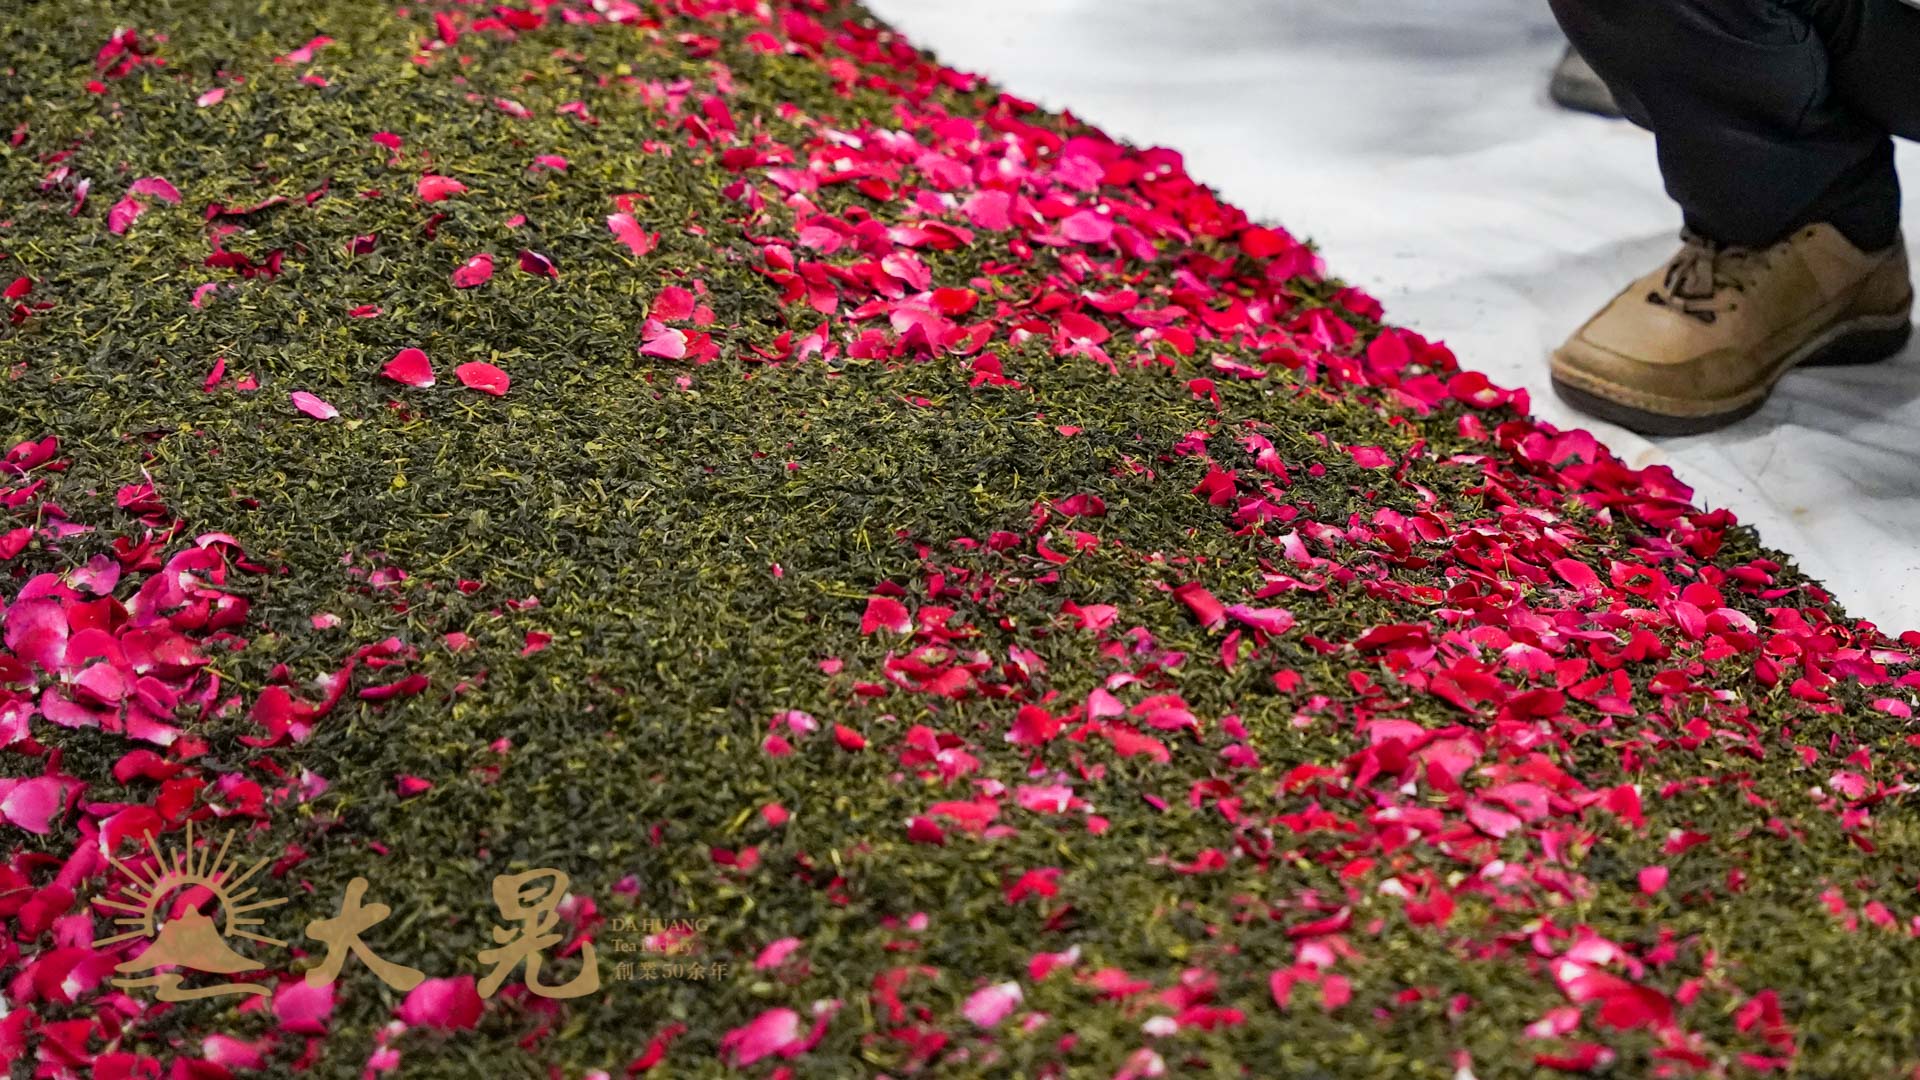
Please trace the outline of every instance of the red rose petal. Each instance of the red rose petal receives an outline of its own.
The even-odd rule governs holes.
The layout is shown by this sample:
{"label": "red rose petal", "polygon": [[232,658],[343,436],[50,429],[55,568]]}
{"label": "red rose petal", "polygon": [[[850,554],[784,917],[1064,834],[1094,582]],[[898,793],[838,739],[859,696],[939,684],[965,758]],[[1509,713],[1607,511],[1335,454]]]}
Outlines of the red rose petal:
{"label": "red rose petal", "polygon": [[862,619],[861,630],[862,635],[870,635],[884,629],[894,633],[907,633],[911,627],[910,617],[906,607],[894,598],[882,596],[875,596],[870,598]]}
{"label": "red rose petal", "polygon": [[559,276],[556,266],[549,257],[538,252],[523,249],[518,254],[518,266],[524,272],[555,279]]}
{"label": "red rose petal", "polygon": [[390,380],[415,388],[432,387],[436,381],[430,360],[424,350],[410,347],[399,351],[382,369],[382,375]]}
{"label": "red rose petal", "polygon": [[693,317],[695,302],[693,294],[685,288],[669,285],[661,290],[648,313],[653,318],[668,321],[684,320]]}
{"label": "red rose petal", "polygon": [[1188,607],[1205,628],[1214,629],[1225,625],[1226,609],[1204,586],[1197,582],[1188,582],[1173,589],[1175,597]]}

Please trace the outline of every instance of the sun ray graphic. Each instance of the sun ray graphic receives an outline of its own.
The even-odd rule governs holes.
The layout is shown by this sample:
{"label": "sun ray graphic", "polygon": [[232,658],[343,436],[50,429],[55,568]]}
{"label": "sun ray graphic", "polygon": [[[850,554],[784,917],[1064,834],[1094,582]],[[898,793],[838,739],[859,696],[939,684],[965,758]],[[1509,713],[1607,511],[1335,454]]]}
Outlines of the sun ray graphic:
{"label": "sun ray graphic", "polygon": [[94,943],[99,948],[142,937],[155,938],[163,902],[182,889],[201,887],[211,893],[223,920],[219,936],[244,938],[274,947],[285,947],[286,942],[248,929],[265,923],[253,913],[287,903],[286,897],[254,899],[259,887],[238,888],[269,863],[264,856],[243,869],[229,856],[233,835],[230,829],[217,847],[195,844],[193,823],[188,821],[181,844],[170,852],[149,831],[145,835],[145,853],[152,857],[152,866],[143,868],[109,853],[106,858],[121,875],[119,897],[95,897],[93,904],[127,914],[113,919],[114,925],[130,928]]}

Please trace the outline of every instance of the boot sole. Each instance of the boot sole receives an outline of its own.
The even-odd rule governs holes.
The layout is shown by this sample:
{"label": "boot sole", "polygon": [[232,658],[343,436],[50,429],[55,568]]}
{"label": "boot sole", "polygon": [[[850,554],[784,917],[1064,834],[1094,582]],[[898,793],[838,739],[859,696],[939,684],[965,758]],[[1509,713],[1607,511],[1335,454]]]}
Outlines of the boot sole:
{"label": "boot sole", "polygon": [[1908,344],[1913,328],[1908,315],[1860,318],[1834,326],[1788,357],[1752,400],[1722,411],[1693,415],[1677,416],[1636,408],[1576,386],[1555,375],[1551,381],[1561,399],[1580,411],[1641,434],[1659,436],[1686,436],[1717,430],[1754,414],[1765,404],[1779,380],[1796,367],[1856,366],[1882,361],[1900,352]]}

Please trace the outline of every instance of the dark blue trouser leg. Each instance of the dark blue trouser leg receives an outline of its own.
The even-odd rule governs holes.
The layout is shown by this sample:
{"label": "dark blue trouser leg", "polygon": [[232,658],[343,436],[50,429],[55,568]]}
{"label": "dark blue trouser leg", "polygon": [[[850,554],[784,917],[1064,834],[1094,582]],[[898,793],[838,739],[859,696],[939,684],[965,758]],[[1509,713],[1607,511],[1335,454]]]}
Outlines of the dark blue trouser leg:
{"label": "dark blue trouser leg", "polygon": [[1662,176],[1692,229],[1716,241],[1747,246],[1768,245],[1803,224],[1830,221],[1859,246],[1875,250],[1893,242],[1899,229],[1900,188],[1893,167],[1891,136],[1920,137],[1920,11],[1898,0],[1550,0],[1556,15],[1572,42],[1613,90],[1630,119],[1655,133]]}

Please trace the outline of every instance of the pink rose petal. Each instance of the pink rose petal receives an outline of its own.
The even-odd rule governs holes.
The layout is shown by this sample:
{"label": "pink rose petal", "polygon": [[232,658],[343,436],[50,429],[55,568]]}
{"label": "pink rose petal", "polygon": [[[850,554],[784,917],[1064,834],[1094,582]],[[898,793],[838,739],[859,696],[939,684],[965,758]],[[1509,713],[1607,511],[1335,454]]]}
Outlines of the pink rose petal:
{"label": "pink rose petal", "polygon": [[326,401],[307,391],[295,391],[290,394],[291,402],[300,412],[314,419],[325,420],[336,418],[339,414],[337,409]]}
{"label": "pink rose petal", "polygon": [[4,645],[21,661],[38,666],[49,674],[57,671],[64,665],[70,626],[61,604],[51,599],[16,601],[4,614]]}
{"label": "pink rose petal", "polygon": [[1292,612],[1278,608],[1256,608],[1237,604],[1228,606],[1225,610],[1226,616],[1246,626],[1268,633],[1279,634],[1291,629],[1296,622]]}
{"label": "pink rose petal", "polygon": [[260,1042],[249,1042],[224,1034],[210,1034],[202,1040],[201,1052],[206,1061],[222,1069],[257,1070],[265,1066],[264,1048],[269,1044],[264,1040]]}
{"label": "pink rose petal", "polygon": [[1110,240],[1114,230],[1113,220],[1092,210],[1081,210],[1067,217],[1062,223],[1062,233],[1069,239],[1080,243],[1101,244]]}
{"label": "pink rose petal", "polygon": [[63,803],[63,787],[58,779],[42,776],[19,782],[0,799],[0,813],[8,822],[29,832],[44,835],[51,831],[51,820]]}
{"label": "pink rose petal", "polygon": [[755,968],[762,970],[777,968],[784,964],[793,953],[802,947],[803,943],[799,938],[787,937],[776,941],[765,947],[756,957]]}
{"label": "pink rose petal", "polygon": [[795,1056],[803,1043],[800,1014],[789,1008],[773,1008],[765,1011],[747,1025],[727,1031],[720,1042],[721,1057],[735,1067],[745,1067],[772,1055]]}
{"label": "pink rose petal", "polygon": [[985,1028],[992,1028],[1004,1021],[1023,1000],[1023,993],[1018,983],[1009,981],[980,989],[971,994],[962,1010],[965,1016],[976,1025]]}
{"label": "pink rose petal", "polygon": [[1379,447],[1351,447],[1348,452],[1356,464],[1364,468],[1379,468],[1388,466],[1392,464],[1392,458]]}
{"label": "pink rose petal", "polygon": [[136,196],[148,196],[170,204],[178,204],[181,200],[181,195],[172,183],[161,177],[148,176],[137,179],[129,187],[128,194]]}
{"label": "pink rose petal", "polygon": [[450,177],[434,174],[427,174],[420,179],[417,186],[417,193],[422,200],[429,203],[436,202],[465,193],[468,189],[463,183]]}
{"label": "pink rose petal", "polygon": [[682,330],[667,328],[644,340],[640,350],[642,355],[670,359],[681,359],[687,355],[687,336]]}
{"label": "pink rose petal", "polygon": [[409,1025],[444,1030],[474,1029],[483,1010],[483,1002],[477,992],[473,975],[464,976],[427,979],[410,991],[397,1011],[399,1018]]}
{"label": "pink rose petal", "polygon": [[470,258],[452,273],[452,283],[455,287],[463,289],[475,287],[491,279],[494,271],[494,260],[490,253],[481,253]]}
{"label": "pink rose petal", "polygon": [[507,373],[491,363],[475,361],[459,365],[455,370],[456,376],[464,386],[494,396],[505,396],[510,386],[511,380]]}
{"label": "pink rose petal", "polygon": [[974,226],[991,231],[1004,231],[1012,228],[1010,213],[1013,199],[1008,192],[996,190],[979,191],[968,198],[962,206],[962,210]]}
{"label": "pink rose petal", "polygon": [[644,255],[653,250],[658,241],[658,235],[644,232],[633,216],[627,213],[615,213],[606,219],[609,229],[621,243],[625,244],[636,255]]}
{"label": "pink rose petal", "polygon": [[146,209],[143,204],[128,196],[118,201],[110,208],[107,219],[109,232],[115,235],[124,234],[131,225]]}
{"label": "pink rose petal", "polygon": [[335,1003],[335,986],[331,983],[316,986],[300,980],[283,983],[275,990],[273,997],[273,1013],[283,1029],[297,1034],[324,1035],[327,1030],[327,1023]]}

